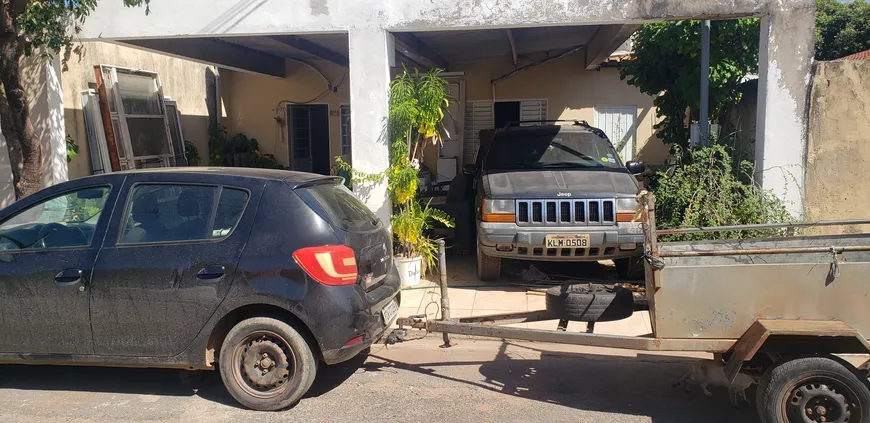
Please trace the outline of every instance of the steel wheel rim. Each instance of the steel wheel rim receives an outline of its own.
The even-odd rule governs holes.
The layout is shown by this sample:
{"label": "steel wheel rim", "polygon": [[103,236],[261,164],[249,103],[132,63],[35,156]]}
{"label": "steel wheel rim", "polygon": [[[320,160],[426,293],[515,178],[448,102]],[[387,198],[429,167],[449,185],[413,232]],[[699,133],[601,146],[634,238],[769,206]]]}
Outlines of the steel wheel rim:
{"label": "steel wheel rim", "polygon": [[804,423],[862,423],[861,411],[857,393],[843,383],[830,376],[815,376],[803,379],[792,384],[784,391],[783,414],[789,422]]}
{"label": "steel wheel rim", "polygon": [[237,385],[249,395],[261,399],[266,399],[278,397],[287,391],[296,372],[297,366],[295,355],[288,342],[280,335],[272,331],[260,330],[248,335],[234,347],[232,358],[233,376]]}

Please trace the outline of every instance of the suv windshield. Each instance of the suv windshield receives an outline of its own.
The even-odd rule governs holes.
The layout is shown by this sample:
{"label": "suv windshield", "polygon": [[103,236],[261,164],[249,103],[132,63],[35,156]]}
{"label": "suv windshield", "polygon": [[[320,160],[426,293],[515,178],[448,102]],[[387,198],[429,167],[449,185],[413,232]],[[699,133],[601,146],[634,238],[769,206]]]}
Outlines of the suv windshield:
{"label": "suv windshield", "polygon": [[485,159],[484,169],[491,170],[526,169],[622,168],[623,166],[615,150],[607,139],[590,132],[570,132],[554,128],[509,130],[496,136]]}

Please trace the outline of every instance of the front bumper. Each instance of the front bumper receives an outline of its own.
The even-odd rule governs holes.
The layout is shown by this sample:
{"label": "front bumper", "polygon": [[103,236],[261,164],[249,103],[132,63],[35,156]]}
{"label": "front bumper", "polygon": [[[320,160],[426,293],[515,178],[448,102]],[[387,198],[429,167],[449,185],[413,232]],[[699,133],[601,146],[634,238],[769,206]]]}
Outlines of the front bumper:
{"label": "front bumper", "polygon": [[[320,286],[329,298],[326,303],[305,305],[315,321],[319,322],[316,329],[311,329],[320,346],[323,359],[326,364],[335,364],[349,360],[370,346],[382,336],[393,322],[385,322],[380,311],[395,298],[401,306],[401,285],[396,267],[394,265],[392,270],[381,285],[366,293],[360,286],[334,287]],[[363,336],[363,341],[346,347],[347,341],[359,336]],[[324,297],[321,292],[319,297]]]}
{"label": "front bumper", "polygon": [[[549,261],[592,261],[633,257],[642,255],[643,235],[640,223],[620,223],[614,226],[521,227],[511,223],[492,223],[478,221],[478,234],[479,249],[488,256],[512,259]],[[555,234],[589,234],[589,246],[585,248],[547,248],[545,244],[545,236]],[[627,248],[632,244],[634,248]]]}

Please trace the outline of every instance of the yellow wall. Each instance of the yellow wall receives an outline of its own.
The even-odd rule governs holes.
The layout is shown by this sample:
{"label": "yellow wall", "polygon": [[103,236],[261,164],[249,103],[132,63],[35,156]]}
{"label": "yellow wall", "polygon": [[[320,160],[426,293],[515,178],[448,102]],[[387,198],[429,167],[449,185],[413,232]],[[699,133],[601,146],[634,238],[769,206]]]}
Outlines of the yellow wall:
{"label": "yellow wall", "polygon": [[288,75],[284,78],[279,78],[226,70],[221,70],[221,90],[227,116],[223,121],[230,135],[241,132],[258,140],[261,151],[266,154],[273,154],[280,163],[289,166],[288,130],[285,123],[281,124],[276,120],[276,116],[286,121],[287,102],[303,103],[324,95],[309,104],[328,104],[330,113],[329,121],[330,157],[340,155],[341,148],[340,133],[340,104],[349,104],[349,81],[346,68],[321,60],[311,60],[310,63],[320,69],[332,83],[338,87],[337,92],[324,92],[327,88],[327,83],[318,73],[307,66],[296,61],[288,60],[286,66]]}
{"label": "yellow wall", "polygon": [[95,82],[94,65],[103,64],[158,72],[164,95],[170,97],[177,102],[184,138],[196,145],[204,164],[207,160],[208,126],[209,119],[206,98],[206,70],[209,66],[198,63],[105,42],[83,42],[84,53],[80,59],[73,55],[68,64],[69,69],[62,73],[62,82],[65,112],[65,124],[67,133],[76,141],[80,149],[79,155],[69,164],[69,179],[90,175],[92,170],[88,148],[80,91],[87,90],[89,82]]}
{"label": "yellow wall", "polygon": [[[654,165],[663,163],[668,155],[668,148],[655,137],[653,126],[656,122],[656,113],[653,103],[653,97],[643,94],[636,88],[619,79],[619,71],[614,68],[603,68],[597,71],[584,70],[583,54],[575,54],[519,73],[497,83],[495,100],[547,99],[548,119],[585,120],[594,125],[595,106],[636,106],[638,110],[637,122],[636,159]],[[497,58],[452,65],[450,70],[464,72],[466,83],[466,101],[493,100],[493,91],[490,81],[508,73],[514,69],[510,58]]]}
{"label": "yellow wall", "polygon": [[[870,103],[865,100],[870,97],[870,61],[835,61],[817,63],[811,97],[806,172],[805,200],[806,218],[812,220],[863,219],[870,217],[870,192],[866,188],[867,176],[870,170]],[[836,234],[843,233],[866,233],[870,226],[857,226],[818,228],[814,233]]]}

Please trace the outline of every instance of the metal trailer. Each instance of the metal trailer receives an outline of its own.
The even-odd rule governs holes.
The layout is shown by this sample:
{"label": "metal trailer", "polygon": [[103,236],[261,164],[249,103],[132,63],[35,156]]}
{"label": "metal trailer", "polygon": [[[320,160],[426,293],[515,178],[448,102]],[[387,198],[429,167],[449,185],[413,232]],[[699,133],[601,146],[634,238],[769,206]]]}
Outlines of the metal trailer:
{"label": "metal trailer", "polygon": [[763,423],[810,422],[870,422],[870,386],[867,375],[834,354],[870,354],[870,344],[865,336],[870,334],[870,235],[815,236],[666,243],[658,242],[658,235],[715,231],[738,231],[782,228],[792,235],[797,227],[870,225],[870,220],[792,223],[656,230],[655,200],[651,193],[640,194],[640,219],[645,237],[645,280],[653,334],[643,336],[621,336],[564,332],[565,320],[556,331],[508,327],[499,325],[559,319],[545,310],[451,319],[445,261],[441,262],[442,320],[397,319],[398,325],[444,333],[445,346],[451,345],[450,334],[650,351],[683,351],[712,353],[724,361],[726,375],[732,382],[740,372],[762,374],[755,399]]}

